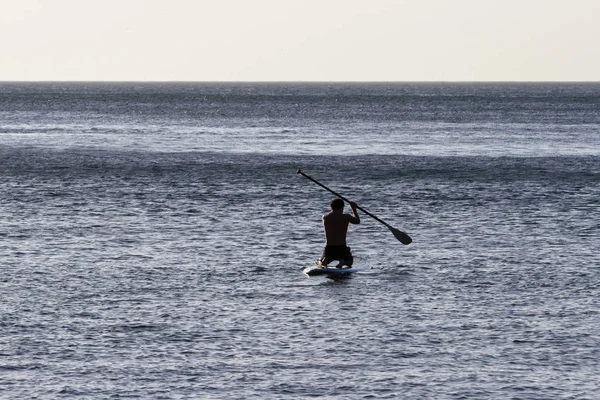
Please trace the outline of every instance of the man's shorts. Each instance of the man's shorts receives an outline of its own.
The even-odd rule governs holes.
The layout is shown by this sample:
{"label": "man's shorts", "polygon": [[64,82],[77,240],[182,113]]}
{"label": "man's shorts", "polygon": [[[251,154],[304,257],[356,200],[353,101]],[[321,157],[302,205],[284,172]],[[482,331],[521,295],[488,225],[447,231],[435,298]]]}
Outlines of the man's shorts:
{"label": "man's shorts", "polygon": [[351,248],[346,246],[340,245],[327,245],[324,249],[323,254],[321,259],[327,259],[328,262],[334,261],[338,261],[343,259],[345,263],[350,263],[353,261],[353,257],[351,253]]}

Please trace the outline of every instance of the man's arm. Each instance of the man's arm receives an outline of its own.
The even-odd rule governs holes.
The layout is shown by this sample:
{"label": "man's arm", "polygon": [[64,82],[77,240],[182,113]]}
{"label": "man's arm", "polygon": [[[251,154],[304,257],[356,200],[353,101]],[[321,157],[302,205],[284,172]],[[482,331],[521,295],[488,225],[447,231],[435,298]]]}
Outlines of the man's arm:
{"label": "man's arm", "polygon": [[352,210],[353,215],[350,215],[349,222],[355,224],[360,224],[360,218],[357,212],[357,206],[355,202],[349,202],[349,204]]}

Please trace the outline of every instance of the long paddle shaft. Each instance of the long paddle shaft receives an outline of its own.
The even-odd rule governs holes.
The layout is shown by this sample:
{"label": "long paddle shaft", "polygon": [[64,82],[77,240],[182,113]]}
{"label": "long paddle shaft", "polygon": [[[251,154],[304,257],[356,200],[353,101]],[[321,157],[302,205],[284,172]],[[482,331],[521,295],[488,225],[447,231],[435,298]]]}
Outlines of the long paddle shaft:
{"label": "long paddle shaft", "polygon": [[[361,207],[357,205],[357,209],[384,225],[389,229],[400,242],[406,245],[410,244],[412,241],[411,237],[405,233],[391,226],[385,222],[374,215],[370,213]],[[301,174],[301,175],[325,189],[330,192],[336,196],[349,203],[351,202],[346,198],[324,185],[313,178],[304,173],[300,170],[297,170],[297,174]]]}

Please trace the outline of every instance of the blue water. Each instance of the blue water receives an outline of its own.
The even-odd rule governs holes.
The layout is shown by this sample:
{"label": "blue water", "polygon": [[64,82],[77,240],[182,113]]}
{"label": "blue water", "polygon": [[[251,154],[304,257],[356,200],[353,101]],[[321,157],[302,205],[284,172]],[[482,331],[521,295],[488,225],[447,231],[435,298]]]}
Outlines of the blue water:
{"label": "blue water", "polygon": [[[0,398],[65,398],[281,398],[598,399],[600,324],[600,238],[600,84],[320,84],[0,83]],[[350,279],[307,278],[301,271],[320,255],[324,241],[320,219],[333,195],[295,173],[298,168],[414,238],[410,246],[401,245],[388,229],[367,216],[348,233],[356,264],[373,268]]]}

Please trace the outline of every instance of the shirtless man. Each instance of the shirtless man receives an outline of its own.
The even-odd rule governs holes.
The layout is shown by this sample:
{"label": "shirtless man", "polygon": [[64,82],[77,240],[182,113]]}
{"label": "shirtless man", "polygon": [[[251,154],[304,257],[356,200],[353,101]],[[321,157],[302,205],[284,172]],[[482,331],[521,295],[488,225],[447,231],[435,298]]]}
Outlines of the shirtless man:
{"label": "shirtless man", "polygon": [[344,201],[339,198],[335,198],[330,202],[331,212],[322,216],[326,239],[326,245],[321,258],[321,263],[325,268],[331,261],[338,260],[337,269],[346,266],[351,267],[353,263],[353,258],[350,247],[346,246],[346,236],[349,223],[356,224],[360,224],[360,219],[357,213],[356,205],[353,201],[349,203],[352,210],[352,214],[344,214]]}

